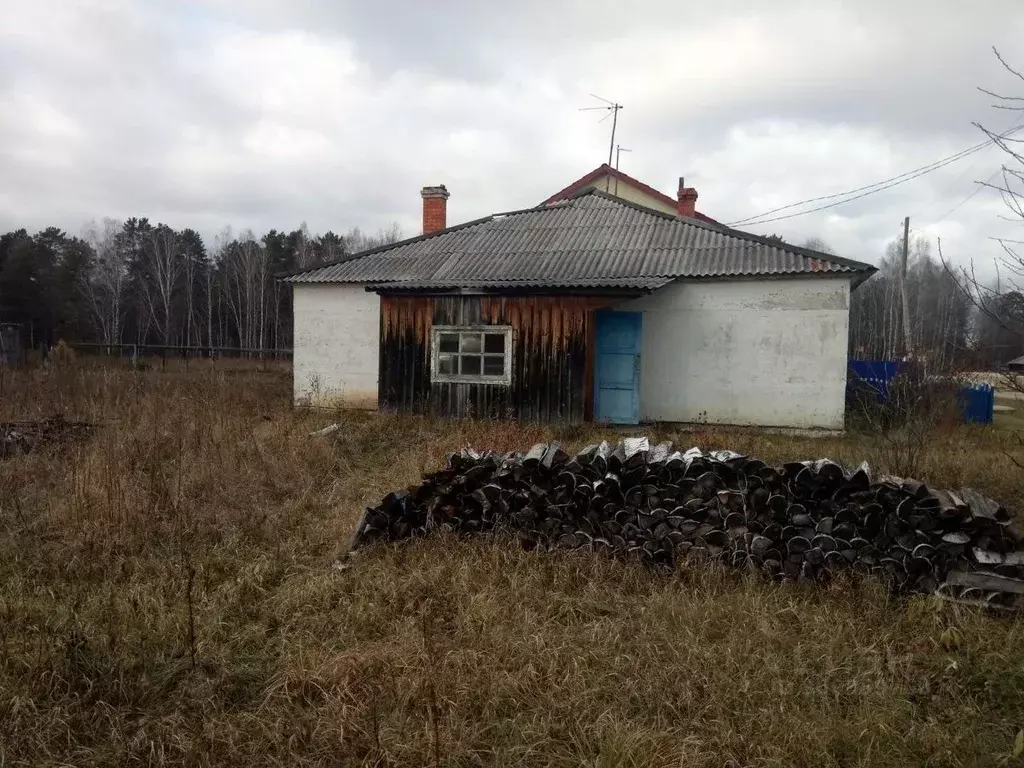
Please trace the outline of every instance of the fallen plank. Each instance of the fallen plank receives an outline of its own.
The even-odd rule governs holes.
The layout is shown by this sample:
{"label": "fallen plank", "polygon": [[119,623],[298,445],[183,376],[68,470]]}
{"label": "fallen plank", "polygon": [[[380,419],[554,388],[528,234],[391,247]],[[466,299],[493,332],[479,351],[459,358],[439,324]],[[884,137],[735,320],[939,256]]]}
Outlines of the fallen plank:
{"label": "fallen plank", "polygon": [[335,423],[310,433],[309,437],[321,437],[329,435],[339,430],[341,426],[339,423]]}
{"label": "fallen plank", "polygon": [[947,575],[946,584],[990,591],[1005,592],[1024,595],[1024,579],[1017,579],[983,571],[976,572],[952,571]]}
{"label": "fallen plank", "polygon": [[1019,610],[1011,606],[1007,606],[978,599],[962,598],[946,594],[937,589],[933,594],[945,601],[954,604],[970,607],[1001,611],[1004,612],[1016,612]]}

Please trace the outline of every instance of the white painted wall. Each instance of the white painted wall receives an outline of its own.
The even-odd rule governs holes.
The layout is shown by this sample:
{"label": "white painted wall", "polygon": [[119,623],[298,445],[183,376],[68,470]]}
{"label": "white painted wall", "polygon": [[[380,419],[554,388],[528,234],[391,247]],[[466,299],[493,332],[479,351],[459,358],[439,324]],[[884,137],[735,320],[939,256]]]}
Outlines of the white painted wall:
{"label": "white painted wall", "polygon": [[379,366],[380,302],[378,294],[365,291],[365,285],[335,284],[309,284],[295,283],[293,287],[294,309],[294,343],[293,382],[295,403],[322,406],[336,406],[360,408],[376,408]]}
{"label": "white painted wall", "polygon": [[674,216],[678,214],[678,204],[667,204],[662,200],[624,181],[618,181],[606,174],[600,177],[592,185],[595,189],[607,192],[620,198],[639,205],[663,212]]}
{"label": "white painted wall", "polygon": [[848,278],[793,279],[674,283],[646,297],[627,302],[615,309],[643,312],[640,402],[642,420],[839,429],[844,426],[850,286]]}

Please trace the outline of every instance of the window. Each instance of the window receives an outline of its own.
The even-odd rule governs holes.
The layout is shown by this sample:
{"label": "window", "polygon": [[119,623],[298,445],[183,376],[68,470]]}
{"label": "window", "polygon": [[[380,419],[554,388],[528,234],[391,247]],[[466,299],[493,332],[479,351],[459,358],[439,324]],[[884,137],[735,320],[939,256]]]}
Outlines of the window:
{"label": "window", "polygon": [[505,326],[477,326],[471,327],[435,326],[432,330],[432,381],[511,384],[511,362],[512,328]]}

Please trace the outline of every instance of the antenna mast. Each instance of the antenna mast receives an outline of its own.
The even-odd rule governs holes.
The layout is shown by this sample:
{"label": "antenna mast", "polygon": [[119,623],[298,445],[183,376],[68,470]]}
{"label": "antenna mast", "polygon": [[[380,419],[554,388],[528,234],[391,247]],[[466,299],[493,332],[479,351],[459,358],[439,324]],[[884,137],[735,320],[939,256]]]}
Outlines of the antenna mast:
{"label": "antenna mast", "polygon": [[[620,145],[616,145],[615,152],[615,169],[618,170],[619,169],[620,159],[621,152],[631,152],[631,149],[625,148]],[[615,184],[615,193],[617,196],[618,190],[618,178],[616,175]]]}
{"label": "antenna mast", "polygon": [[613,117],[613,121],[609,146],[609,152],[607,164],[611,167],[615,145],[615,136],[617,125],[617,112],[622,109],[623,105],[593,94],[589,94],[594,98],[606,103],[605,105],[585,108],[582,108],[578,111],[604,110],[609,113],[598,122],[602,122],[609,116]]}

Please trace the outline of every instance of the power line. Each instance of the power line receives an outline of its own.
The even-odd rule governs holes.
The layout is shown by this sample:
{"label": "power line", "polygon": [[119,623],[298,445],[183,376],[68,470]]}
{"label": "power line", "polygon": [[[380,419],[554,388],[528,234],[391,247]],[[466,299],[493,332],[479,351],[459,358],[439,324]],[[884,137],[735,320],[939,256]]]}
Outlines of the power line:
{"label": "power line", "polygon": [[[731,222],[727,226],[751,224],[762,224],[803,215],[837,206],[904,183],[946,166],[980,150],[993,143],[994,139],[986,139],[985,141],[949,156],[885,180],[843,192],[808,199],[775,208],[760,214]],[[847,198],[826,205],[778,217],[765,219],[772,214],[811,203],[827,200],[834,200],[838,198]],[[1024,128],[1024,123],[1014,127],[997,138],[1005,138]]]}
{"label": "power line", "polygon": [[747,223],[751,225],[759,225],[792,218],[832,208],[854,201],[899,185],[917,178],[952,163],[958,158],[954,158],[941,165],[930,167],[916,174],[884,186],[871,189],[860,194],[817,207],[794,213]]}
{"label": "power line", "polygon": [[[964,205],[975,196],[997,176],[1002,170],[998,169],[987,179],[982,183],[975,182],[976,188],[951,208],[939,217],[936,223],[940,222]],[[962,181],[977,165],[977,161],[973,162],[959,174],[953,184],[949,186],[950,191]],[[922,215],[925,209],[934,209],[933,205],[926,205],[911,215],[911,218],[916,218]],[[1006,134],[1013,128],[1015,120],[1010,120],[1000,133]],[[987,146],[990,148],[997,145],[993,142]]]}
{"label": "power line", "polygon": [[757,215],[738,220],[732,224],[743,224],[778,212],[810,203],[834,199],[847,196],[902,180],[909,180],[909,176],[937,168],[960,159],[980,149],[991,142],[986,141],[955,154],[888,179],[868,185],[842,192],[808,199],[775,208]]}
{"label": "power line", "polygon": [[936,223],[940,223],[979,193],[985,189],[987,185],[1001,173],[1001,169],[993,173],[985,182],[981,183],[970,193],[950,209],[936,219]]}
{"label": "power line", "polygon": [[[977,164],[977,159],[962,170],[953,183],[949,187],[951,192],[965,178],[971,173]],[[911,214],[911,218],[917,218],[922,215],[925,210],[930,208],[934,208],[933,204],[926,204]],[[985,149],[990,149],[995,144],[991,144]],[[978,152],[979,156],[984,152]]]}

